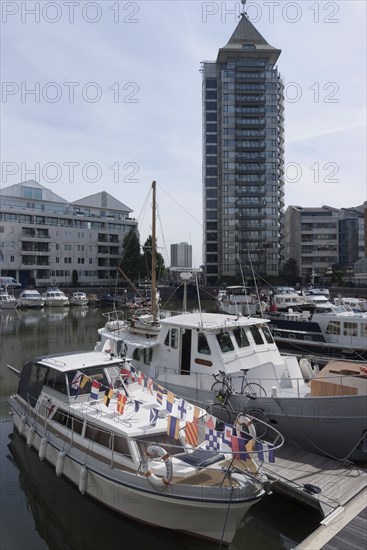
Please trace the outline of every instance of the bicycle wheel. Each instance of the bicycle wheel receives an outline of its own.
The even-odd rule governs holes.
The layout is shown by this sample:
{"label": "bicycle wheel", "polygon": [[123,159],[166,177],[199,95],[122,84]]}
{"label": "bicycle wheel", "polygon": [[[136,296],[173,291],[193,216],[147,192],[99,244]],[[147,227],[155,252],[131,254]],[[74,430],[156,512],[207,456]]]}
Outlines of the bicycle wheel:
{"label": "bicycle wheel", "polygon": [[247,393],[254,397],[259,396],[267,396],[266,390],[259,384],[254,382],[248,382],[244,387],[241,393],[243,396]]}
{"label": "bicycle wheel", "polygon": [[262,439],[265,437],[268,431],[268,426],[269,420],[266,414],[262,410],[258,409],[247,409],[245,414],[247,414],[253,418],[253,424],[255,428],[257,438]]}
{"label": "bicycle wheel", "polygon": [[213,416],[218,420],[225,423],[230,423],[230,412],[227,408],[227,407],[222,404],[218,403],[214,403],[209,405],[206,409],[207,412]]}
{"label": "bicycle wheel", "polygon": [[229,386],[227,382],[223,381],[218,381],[214,383],[211,388],[211,391],[215,391],[217,393],[220,391],[230,394],[232,393],[232,388]]}

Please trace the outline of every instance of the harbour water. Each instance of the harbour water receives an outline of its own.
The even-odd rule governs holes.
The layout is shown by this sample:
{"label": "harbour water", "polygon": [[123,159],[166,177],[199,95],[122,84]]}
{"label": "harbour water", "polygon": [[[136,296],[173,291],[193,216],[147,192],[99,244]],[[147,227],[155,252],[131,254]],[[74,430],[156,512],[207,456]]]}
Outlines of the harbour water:
{"label": "harbour water", "polygon": [[[57,478],[53,468],[40,461],[37,454],[26,446],[24,440],[14,433],[7,403],[8,396],[17,390],[17,377],[6,367],[7,363],[18,369],[28,360],[36,356],[74,351],[92,350],[98,338],[97,329],[104,324],[103,310],[89,307],[72,308],[46,308],[41,311],[1,311],[0,354],[1,427],[1,515],[0,548],[4,550],[98,550],[103,547],[113,550],[122,548],[160,550],[214,550],[218,545],[166,530],[146,526],[111,512],[98,505],[91,499],[81,495],[78,490],[62,478]],[[231,550],[287,550],[293,548],[316,528],[321,518],[319,513],[273,494],[266,496],[245,515],[231,545]],[[183,515],[181,527],[185,528],[185,519]],[[203,303],[203,309],[212,307]]]}

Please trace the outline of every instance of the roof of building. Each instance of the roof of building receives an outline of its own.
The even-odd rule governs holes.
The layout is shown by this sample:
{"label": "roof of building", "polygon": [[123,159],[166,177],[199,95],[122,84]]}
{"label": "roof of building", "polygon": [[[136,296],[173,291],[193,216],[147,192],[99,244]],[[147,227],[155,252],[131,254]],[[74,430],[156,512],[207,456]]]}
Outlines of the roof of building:
{"label": "roof of building", "polygon": [[68,201],[58,195],[49,189],[34,180],[28,180],[0,189],[0,195],[11,197],[22,198],[26,198],[23,193],[23,188],[26,187],[34,188],[42,190],[42,199],[37,199],[35,198],[31,200],[39,200],[52,202],[59,203],[68,204]]}
{"label": "roof of building", "polygon": [[[273,47],[269,44],[249,20],[245,14],[243,13],[236,28],[226,45],[219,50],[217,62],[224,61],[230,52],[237,53],[240,51],[245,52],[251,57],[255,55],[257,58],[259,53],[263,53],[270,54],[270,61],[275,64],[282,50]],[[253,50],[244,48],[245,45],[251,45],[256,47]]]}
{"label": "roof of building", "polygon": [[92,207],[97,208],[99,207],[114,210],[118,210],[128,212],[132,212],[132,210],[124,204],[105,191],[101,191],[92,195],[90,195],[73,202],[72,205]]}

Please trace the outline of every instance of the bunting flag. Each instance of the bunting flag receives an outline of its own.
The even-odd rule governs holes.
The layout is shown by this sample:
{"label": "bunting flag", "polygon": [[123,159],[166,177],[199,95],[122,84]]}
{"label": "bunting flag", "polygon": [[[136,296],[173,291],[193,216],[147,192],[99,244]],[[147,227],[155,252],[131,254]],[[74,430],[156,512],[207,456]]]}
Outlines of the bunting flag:
{"label": "bunting flag", "polygon": [[112,389],[107,389],[105,392],[104,398],[104,402],[107,407],[109,407],[110,401],[112,398],[114,394],[114,390]]}
{"label": "bunting flag", "polygon": [[158,417],[159,410],[154,408],[153,408],[151,409],[150,410],[150,424],[155,427]]}
{"label": "bunting flag", "polygon": [[148,382],[149,378],[148,380],[147,376],[144,375],[143,384],[144,388],[148,388]]}
{"label": "bunting flag", "polygon": [[123,367],[120,370],[120,375],[126,376],[126,378],[130,378],[131,374],[130,369],[130,365],[126,362],[125,362]]}
{"label": "bunting flag", "polygon": [[179,401],[178,407],[178,411],[180,415],[180,418],[183,419],[186,417],[187,411],[187,405],[185,400],[181,398]]}
{"label": "bunting flag", "polygon": [[214,430],[215,429],[216,421],[215,417],[209,414],[207,414],[206,425],[207,428],[210,429]]}
{"label": "bunting flag", "polygon": [[175,396],[173,392],[169,391],[167,393],[166,409],[168,412],[172,412]]}
{"label": "bunting flag", "polygon": [[83,373],[82,372],[78,370],[75,375],[71,383],[71,388],[78,391],[80,386],[81,381],[83,376]]}
{"label": "bunting flag", "polygon": [[167,434],[175,439],[178,439],[179,429],[180,428],[179,423],[179,419],[176,417],[169,415],[168,417],[167,430]]}
{"label": "bunting flag", "polygon": [[273,447],[273,445],[269,443],[263,443],[259,441],[255,441],[255,449],[257,452],[259,460],[263,462],[266,461],[270,463],[275,463],[275,453]]}
{"label": "bunting flag", "polygon": [[224,424],[224,429],[222,437],[223,443],[227,444],[231,449],[232,441],[232,437],[234,429],[234,427],[233,426],[228,424]]}
{"label": "bunting flag", "polygon": [[83,377],[80,383],[80,388],[84,388],[87,382],[90,381],[89,377],[85,375],[83,375]]}
{"label": "bunting flag", "polygon": [[145,377],[143,373],[141,372],[139,372],[138,379],[138,383],[139,385],[143,385]]}
{"label": "bunting flag", "polygon": [[206,449],[209,450],[216,450],[214,451],[220,450],[221,446],[222,438],[222,433],[214,429],[213,429],[206,427],[205,431]]}
{"label": "bunting flag", "polygon": [[245,460],[249,458],[249,456],[246,451],[246,440],[243,438],[232,435],[231,442],[232,440],[232,451],[236,453],[233,457]]}
{"label": "bunting flag", "polygon": [[185,433],[185,438],[186,444],[195,447],[198,445],[198,424],[196,424],[192,422],[186,422]]}
{"label": "bunting flag", "polygon": [[135,382],[136,373],[136,369],[131,365],[130,366],[130,377],[132,382]]}
{"label": "bunting flag", "polygon": [[193,422],[194,424],[198,424],[198,422],[200,414],[200,408],[196,406],[194,406],[193,418]]}
{"label": "bunting flag", "polygon": [[150,378],[148,378],[147,381],[147,388],[150,394],[153,394],[153,380]]}
{"label": "bunting flag", "polygon": [[117,405],[117,409],[118,413],[122,415],[124,411],[125,405],[127,400],[127,396],[121,393],[119,393],[118,396]]}
{"label": "bunting flag", "polygon": [[90,398],[94,399],[98,399],[98,396],[101,385],[98,381],[94,380],[93,380],[91,388],[90,397]]}
{"label": "bunting flag", "polygon": [[134,408],[135,412],[138,412],[142,403],[142,401],[134,400]]}
{"label": "bunting flag", "polygon": [[163,386],[158,385],[157,388],[157,393],[156,397],[157,401],[160,405],[162,405],[163,395],[165,392],[165,388],[161,387]]}

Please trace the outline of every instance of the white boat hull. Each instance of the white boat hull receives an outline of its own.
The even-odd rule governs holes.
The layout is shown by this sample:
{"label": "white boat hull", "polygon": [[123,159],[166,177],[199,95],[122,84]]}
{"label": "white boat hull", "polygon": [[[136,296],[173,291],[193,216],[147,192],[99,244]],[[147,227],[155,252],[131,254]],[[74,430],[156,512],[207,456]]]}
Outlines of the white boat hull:
{"label": "white boat hull", "polygon": [[[188,533],[197,536],[226,543],[231,542],[242,518],[248,509],[260,499],[262,495],[250,499],[246,502],[236,502],[230,487],[223,488],[203,486],[196,488],[197,492],[191,495],[175,494],[175,487],[173,483],[164,491],[155,490],[146,477],[133,473],[128,474],[117,468],[111,468],[109,464],[94,460],[75,446],[67,444],[50,433],[46,445],[44,440],[45,432],[44,424],[36,423],[34,431],[30,426],[30,422],[34,423],[34,419],[24,419],[24,409],[19,409],[19,404],[13,403],[14,425],[29,446],[35,449],[41,460],[45,460],[55,468],[55,476],[62,475],[78,487],[81,493],[89,496],[115,511],[147,524]],[[12,406],[12,397],[9,402]]]}

